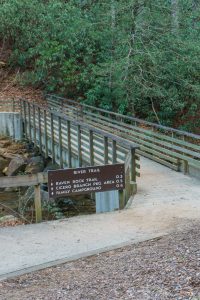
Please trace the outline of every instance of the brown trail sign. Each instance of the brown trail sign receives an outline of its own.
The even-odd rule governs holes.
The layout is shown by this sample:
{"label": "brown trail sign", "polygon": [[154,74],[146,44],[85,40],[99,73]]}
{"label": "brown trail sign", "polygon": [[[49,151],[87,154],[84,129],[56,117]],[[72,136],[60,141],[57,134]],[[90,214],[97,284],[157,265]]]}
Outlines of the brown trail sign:
{"label": "brown trail sign", "polygon": [[113,190],[123,190],[125,187],[125,168],[124,164],[112,164],[114,165],[95,166],[70,169],[66,169],[58,170],[48,171],[48,182],[49,198],[57,198],[65,196],[83,194],[88,194],[92,193],[108,191]]}

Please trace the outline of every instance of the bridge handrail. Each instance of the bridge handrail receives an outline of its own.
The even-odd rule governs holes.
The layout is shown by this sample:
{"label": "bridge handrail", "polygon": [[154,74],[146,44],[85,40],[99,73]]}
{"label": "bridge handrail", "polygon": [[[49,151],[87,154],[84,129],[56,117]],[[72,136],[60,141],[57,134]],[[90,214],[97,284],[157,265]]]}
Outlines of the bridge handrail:
{"label": "bridge handrail", "polygon": [[132,121],[135,121],[141,124],[143,124],[170,132],[172,132],[189,137],[196,139],[200,139],[200,135],[191,133],[186,131],[181,130],[166,126],[158,124],[144,120],[134,117],[114,112],[99,108],[86,104],[78,102],[77,101],[65,98],[55,95],[47,94],[46,97],[49,101],[49,98],[54,98],[59,99],[65,102],[68,102],[72,104],[76,107],[82,107],[89,108],[89,109],[115,116],[121,118]]}
{"label": "bridge handrail", "polygon": [[188,174],[189,168],[200,168],[200,135],[194,134],[176,129],[149,122],[136,118],[119,114],[77,102],[73,100],[69,100],[55,95],[48,95],[47,98],[52,110],[60,111],[74,118],[81,119],[93,126],[97,126],[106,131],[115,132],[118,136],[122,136],[129,140],[134,142],[140,145],[140,149],[138,153],[149,158],[165,165],[175,170],[185,171],[183,172]]}

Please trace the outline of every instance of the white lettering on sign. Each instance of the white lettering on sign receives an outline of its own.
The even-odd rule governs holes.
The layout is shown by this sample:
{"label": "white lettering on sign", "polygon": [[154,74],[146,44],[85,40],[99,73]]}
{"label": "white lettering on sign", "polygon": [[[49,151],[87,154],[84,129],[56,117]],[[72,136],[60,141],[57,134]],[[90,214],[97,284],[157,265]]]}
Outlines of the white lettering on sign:
{"label": "white lettering on sign", "polygon": [[103,183],[105,184],[112,184],[116,183],[112,180],[108,180]]}
{"label": "white lettering on sign", "polygon": [[97,181],[99,180],[96,178],[86,178],[87,183],[88,182],[92,182]]}
{"label": "white lettering on sign", "polygon": [[71,181],[74,183],[72,184],[79,183],[84,183],[84,179],[77,179],[79,180],[75,180]]}
{"label": "white lettering on sign", "polygon": [[110,165],[90,167],[80,168],[74,169],[58,170],[54,171],[54,170],[48,172],[49,190],[49,197],[62,197],[69,194],[86,194],[112,190],[120,190],[124,189],[125,185],[125,179],[124,164],[113,164],[115,165]]}
{"label": "white lettering on sign", "polygon": [[85,174],[86,172],[86,170],[74,170],[73,174],[74,173],[76,175],[81,174]]}
{"label": "white lettering on sign", "polygon": [[91,173],[99,173],[100,171],[100,169],[98,168],[96,169],[88,169],[88,172]]}

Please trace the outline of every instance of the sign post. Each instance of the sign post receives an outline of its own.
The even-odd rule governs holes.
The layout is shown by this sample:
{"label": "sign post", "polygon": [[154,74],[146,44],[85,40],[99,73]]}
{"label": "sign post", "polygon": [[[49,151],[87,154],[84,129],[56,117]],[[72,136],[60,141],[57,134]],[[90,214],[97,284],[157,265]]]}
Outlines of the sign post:
{"label": "sign post", "polygon": [[57,198],[72,195],[86,194],[116,190],[123,190],[125,187],[125,168],[124,164],[115,164],[111,165],[97,166],[68,169],[56,170],[48,171],[48,189],[50,198]]}

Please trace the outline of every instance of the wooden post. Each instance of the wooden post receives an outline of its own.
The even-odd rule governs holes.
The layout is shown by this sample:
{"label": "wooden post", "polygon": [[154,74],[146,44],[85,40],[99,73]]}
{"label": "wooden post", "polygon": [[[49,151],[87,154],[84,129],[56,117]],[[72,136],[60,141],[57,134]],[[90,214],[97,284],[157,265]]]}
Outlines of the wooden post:
{"label": "wooden post", "polygon": [[26,139],[27,137],[27,128],[26,113],[26,106],[25,101],[23,101],[23,105],[24,117],[24,133]]}
{"label": "wooden post", "polygon": [[136,182],[136,168],[135,153],[135,149],[133,148],[131,148],[130,152],[131,150],[131,181]]}
{"label": "wooden post", "polygon": [[52,162],[55,163],[55,157],[54,142],[54,126],[53,113],[50,114],[51,128],[51,143],[52,157]]}
{"label": "wooden post", "polygon": [[58,127],[59,143],[59,154],[60,158],[59,156],[60,162],[60,167],[63,168],[63,159],[62,144],[62,132],[61,121],[61,117],[58,117]]}
{"label": "wooden post", "polygon": [[117,161],[117,153],[116,149],[117,149],[116,145],[116,141],[114,140],[112,140],[112,162],[114,165]]}
{"label": "wooden post", "polygon": [[39,145],[40,153],[42,153],[42,137],[41,124],[41,120],[40,107],[38,107],[38,123],[39,129],[38,127],[39,141]]}
{"label": "wooden post", "polygon": [[104,164],[108,164],[108,137],[104,136]]}
{"label": "wooden post", "polygon": [[35,206],[36,222],[37,223],[41,222],[42,220],[42,214],[41,201],[41,197],[40,184],[34,186],[35,198],[34,197]]}
{"label": "wooden post", "polygon": [[78,162],[80,168],[82,165],[82,158],[81,143],[81,129],[80,125],[77,125],[77,138],[78,154]]}
{"label": "wooden post", "polygon": [[93,131],[91,130],[89,130],[89,142],[90,156],[90,165],[93,166],[94,164],[94,150],[93,135]]}
{"label": "wooden post", "polygon": [[35,106],[33,103],[33,129],[34,143],[35,148],[37,144],[36,130],[36,126],[35,111]]}
{"label": "wooden post", "polygon": [[[89,152],[90,156],[90,165],[93,166],[94,166],[94,142],[93,131],[91,130],[89,130],[89,148],[90,154]],[[91,199],[94,200],[95,200],[95,193],[91,193]]]}
{"label": "wooden post", "polygon": [[24,137],[24,127],[23,116],[22,103],[22,99],[20,99],[19,102],[20,116],[20,124],[21,136]]}
{"label": "wooden post", "polygon": [[117,191],[119,192],[119,210],[125,209],[124,208],[126,204],[126,189],[122,190]]}
{"label": "wooden post", "polygon": [[30,108],[30,104],[28,101],[28,122],[29,134],[29,138],[31,142],[31,117]]}
{"label": "wooden post", "polygon": [[68,168],[71,168],[72,166],[71,150],[71,127],[69,119],[67,122],[67,143],[68,157],[67,162],[68,160]]}
{"label": "wooden post", "polygon": [[46,110],[43,111],[44,115],[43,114],[44,122],[44,136],[45,150],[45,158],[49,157],[48,156],[48,142],[47,127],[47,123]]}
{"label": "wooden post", "polygon": [[185,175],[189,174],[189,165],[187,160],[183,160],[184,172]]}

